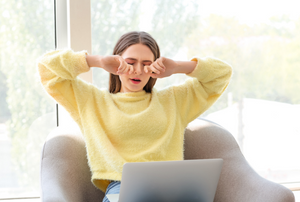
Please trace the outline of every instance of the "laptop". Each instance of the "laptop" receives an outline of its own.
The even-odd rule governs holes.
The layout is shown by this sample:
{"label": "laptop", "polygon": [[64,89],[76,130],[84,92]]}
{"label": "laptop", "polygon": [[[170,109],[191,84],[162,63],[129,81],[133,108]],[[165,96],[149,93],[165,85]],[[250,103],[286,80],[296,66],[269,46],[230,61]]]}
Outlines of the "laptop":
{"label": "laptop", "polygon": [[213,202],[219,179],[222,167],[223,161],[222,159],[202,159],[200,160],[166,161],[148,162],[137,162],[124,164],[120,190],[120,194],[108,194],[107,197],[111,202]]}

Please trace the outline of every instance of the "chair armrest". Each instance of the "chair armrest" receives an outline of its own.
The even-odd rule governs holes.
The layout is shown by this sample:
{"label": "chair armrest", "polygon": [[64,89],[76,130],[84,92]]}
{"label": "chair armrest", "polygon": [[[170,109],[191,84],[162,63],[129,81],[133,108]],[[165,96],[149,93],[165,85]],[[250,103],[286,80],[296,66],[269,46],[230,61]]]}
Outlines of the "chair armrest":
{"label": "chair armrest", "polygon": [[187,128],[185,134],[185,159],[198,159],[221,158],[224,160],[223,166],[215,198],[215,202],[275,202],[294,202],[295,200],[293,193],[288,189],[283,186],[265,179],[257,174],[248,163],[241,152],[237,143],[233,136],[225,129],[218,125],[203,119],[197,119],[190,123]]}
{"label": "chair armrest", "polygon": [[68,128],[60,128],[58,127],[50,133],[42,149],[41,164],[41,182],[42,202],[56,202],[67,201],[78,202],[101,201],[105,194],[102,192],[93,185],[91,181],[91,175],[87,160],[84,140],[79,131]]}

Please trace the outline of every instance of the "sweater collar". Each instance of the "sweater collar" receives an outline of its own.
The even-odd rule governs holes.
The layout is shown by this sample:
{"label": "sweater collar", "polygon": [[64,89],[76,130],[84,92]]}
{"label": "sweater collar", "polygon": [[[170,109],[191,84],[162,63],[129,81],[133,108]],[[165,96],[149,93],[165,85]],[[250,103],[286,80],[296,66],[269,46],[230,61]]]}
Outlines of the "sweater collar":
{"label": "sweater collar", "polygon": [[112,94],[114,99],[126,101],[138,101],[146,99],[149,95],[151,95],[150,93],[146,93],[146,92],[144,89],[143,91],[135,92],[127,92],[123,93],[119,92],[115,94]]}

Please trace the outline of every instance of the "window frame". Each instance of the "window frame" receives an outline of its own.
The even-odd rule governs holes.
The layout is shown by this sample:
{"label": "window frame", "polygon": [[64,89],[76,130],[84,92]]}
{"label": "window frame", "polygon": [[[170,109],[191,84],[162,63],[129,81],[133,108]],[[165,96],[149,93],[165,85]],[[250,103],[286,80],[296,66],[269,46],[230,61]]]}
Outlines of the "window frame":
{"label": "window frame", "polygon": [[[55,45],[55,49],[60,49],[69,48],[75,51],[85,50],[90,54],[92,54],[92,33],[91,25],[92,27],[91,18],[91,4],[90,0],[53,0],[54,6],[54,19]],[[74,122],[64,108],[56,104],[57,126],[65,126],[71,122],[69,121]],[[293,182],[288,184],[284,182],[282,185],[294,191],[300,191],[300,187],[298,182]],[[91,69],[89,72],[81,74],[79,77],[86,81],[91,83],[93,82]],[[35,199],[39,199],[41,197],[33,196],[31,197],[22,197],[18,198],[14,197],[8,198],[0,198],[0,201],[5,200]]]}
{"label": "window frame", "polygon": [[[91,7],[91,1],[89,0],[84,1],[80,0],[54,0],[55,10],[55,24],[56,49],[70,48],[76,51],[87,50],[88,54],[92,54],[92,36]],[[57,104],[57,114],[60,114],[57,117],[58,123],[59,126],[63,126],[72,122],[74,122],[65,109]],[[292,182],[290,183],[282,183],[280,184],[294,191],[300,191],[299,182]],[[88,82],[93,83],[93,74],[91,69],[89,72],[79,75],[79,77]]]}
{"label": "window frame", "polygon": [[[63,49],[67,48],[76,51],[86,50],[90,55],[92,52],[92,46],[91,23],[91,4],[90,0],[54,0],[54,7],[55,41],[55,45],[56,49]],[[74,125],[74,121],[63,107],[56,103],[56,110],[57,126]],[[82,73],[79,77],[84,80],[91,83],[93,82],[92,77],[92,70],[88,71],[90,72]]]}
{"label": "window frame", "polygon": [[[53,0],[54,6],[53,5],[54,19],[54,29],[55,45],[55,49],[63,49],[68,48],[77,51],[86,50],[90,54],[92,53],[92,49],[91,22],[91,5],[90,0]],[[57,126],[63,126],[75,123],[69,115],[64,108],[57,104],[56,105],[56,110]],[[0,197],[0,201],[15,200],[19,201],[20,200],[24,201],[31,200],[38,200],[42,197],[40,196],[34,196],[14,197],[14,196],[3,198]],[[88,82],[92,83],[92,71],[90,71],[82,74],[78,77]]]}

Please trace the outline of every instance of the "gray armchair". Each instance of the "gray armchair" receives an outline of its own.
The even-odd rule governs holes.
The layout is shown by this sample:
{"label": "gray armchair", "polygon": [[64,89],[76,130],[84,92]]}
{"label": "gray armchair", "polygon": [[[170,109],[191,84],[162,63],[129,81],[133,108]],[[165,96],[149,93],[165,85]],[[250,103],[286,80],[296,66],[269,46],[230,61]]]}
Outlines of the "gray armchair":
{"label": "gray armchair", "polygon": [[[185,159],[194,159],[223,158],[224,162],[214,202],[295,202],[294,194],[288,189],[280,185],[267,180],[259,176],[249,165],[242,154],[233,136],[223,128],[211,122],[201,119],[197,119],[190,123],[185,132]],[[91,184],[91,174],[87,162],[84,139],[81,136],[80,131],[69,128],[58,128],[50,133],[43,147],[41,161],[41,183],[42,201],[47,202],[101,202],[105,194]]]}

